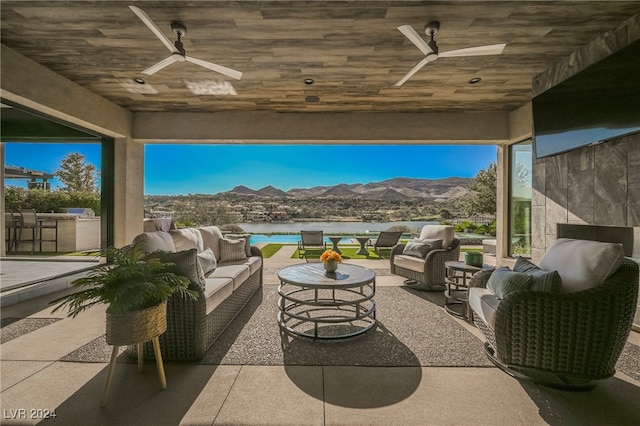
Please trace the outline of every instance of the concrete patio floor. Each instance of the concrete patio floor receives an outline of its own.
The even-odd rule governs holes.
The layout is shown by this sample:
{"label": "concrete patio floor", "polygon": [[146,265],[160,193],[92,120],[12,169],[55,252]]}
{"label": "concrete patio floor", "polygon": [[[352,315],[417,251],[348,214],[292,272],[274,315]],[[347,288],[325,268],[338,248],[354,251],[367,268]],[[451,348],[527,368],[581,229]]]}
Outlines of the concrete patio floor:
{"label": "concrete patio floor", "polygon": [[[161,390],[154,364],[146,364],[140,374],[135,364],[117,363],[107,406],[100,408],[100,399],[107,369],[107,363],[60,362],[61,358],[104,333],[104,307],[93,308],[75,319],[66,318],[63,313],[52,314],[47,302],[63,292],[57,292],[2,308],[2,318],[61,318],[56,322],[3,343],[1,347],[1,424],[20,424],[103,425],[545,425],[626,425],[637,424],[640,417],[640,382],[619,372],[613,378],[603,381],[592,392],[565,392],[518,381],[496,368],[303,366],[205,365],[165,363],[168,389]],[[265,259],[265,292],[277,291],[277,270],[299,260],[290,258],[294,248],[286,246],[270,259]],[[403,278],[388,274],[388,261],[382,260],[349,261],[377,270],[377,286],[401,286]],[[451,317],[479,338],[479,331],[464,321]],[[640,346],[640,333],[632,332],[629,341]],[[54,411],[56,416],[45,421],[41,417]]]}

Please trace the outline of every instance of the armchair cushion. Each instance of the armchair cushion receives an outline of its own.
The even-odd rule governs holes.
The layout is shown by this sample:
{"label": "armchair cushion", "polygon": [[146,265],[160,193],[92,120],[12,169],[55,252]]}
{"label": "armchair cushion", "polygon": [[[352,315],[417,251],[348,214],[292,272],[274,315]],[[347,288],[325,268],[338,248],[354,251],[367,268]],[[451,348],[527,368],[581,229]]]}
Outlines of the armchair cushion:
{"label": "armchair cushion", "polygon": [[547,271],[540,268],[527,259],[519,256],[514,266],[513,270],[517,272],[521,272],[533,277],[531,288],[532,291],[537,291],[557,293],[562,292],[562,280],[557,271]]}
{"label": "armchair cushion", "polygon": [[453,226],[447,225],[425,225],[422,229],[419,238],[420,240],[431,239],[443,239],[442,246],[444,248],[449,248],[451,245],[455,237],[455,230]]}
{"label": "armchair cushion", "polygon": [[513,271],[506,267],[503,267],[495,270],[491,275],[487,283],[487,289],[494,293],[498,299],[502,299],[509,293],[520,290],[529,290],[533,281],[533,277],[524,273]]}
{"label": "armchair cushion", "polygon": [[540,268],[549,271],[557,271],[561,278],[564,291],[569,292],[580,291],[598,286],[617,271],[624,257],[624,251],[622,245],[617,243],[607,243],[592,241],[561,238],[554,241],[547,250],[539,262]]}

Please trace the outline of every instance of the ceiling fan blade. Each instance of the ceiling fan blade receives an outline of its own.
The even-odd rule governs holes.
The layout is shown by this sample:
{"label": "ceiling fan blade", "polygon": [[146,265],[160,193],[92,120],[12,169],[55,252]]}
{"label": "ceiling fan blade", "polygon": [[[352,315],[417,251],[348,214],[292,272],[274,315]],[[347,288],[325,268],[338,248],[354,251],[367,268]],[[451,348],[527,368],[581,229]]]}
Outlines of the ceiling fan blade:
{"label": "ceiling fan blade", "polygon": [[434,53],[430,46],[424,40],[410,25],[403,25],[396,28],[403,34],[426,56],[430,53]]}
{"label": "ceiling fan blade", "polygon": [[403,84],[409,79],[418,71],[423,67],[429,62],[435,59],[436,58],[432,59],[428,57],[426,57],[417,64],[400,80],[396,83],[394,85],[395,87],[399,87]]}
{"label": "ceiling fan blade", "polygon": [[185,56],[185,60],[211,70],[225,75],[235,79],[240,80],[242,76],[242,72],[237,71],[226,67],[205,61],[196,58]]}
{"label": "ceiling fan blade", "polygon": [[152,75],[164,68],[175,62],[177,62],[177,58],[176,60],[173,54],[163,60],[148,68],[141,72],[144,74],[148,75]]}
{"label": "ceiling fan blade", "polygon": [[136,6],[130,5],[129,7],[142,21],[171,52],[177,52],[179,53],[175,46],[171,42],[144,11]]}
{"label": "ceiling fan blade", "polygon": [[492,55],[496,55],[501,54],[507,44],[496,44],[494,45],[490,45],[474,47],[443,52],[439,53],[439,57],[452,57],[473,56]]}

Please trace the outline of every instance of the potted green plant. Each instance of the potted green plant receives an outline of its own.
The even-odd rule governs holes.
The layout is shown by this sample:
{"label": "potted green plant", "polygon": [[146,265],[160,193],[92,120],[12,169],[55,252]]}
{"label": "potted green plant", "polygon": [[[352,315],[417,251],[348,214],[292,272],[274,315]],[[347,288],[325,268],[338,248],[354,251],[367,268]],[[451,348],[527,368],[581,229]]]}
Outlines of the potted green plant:
{"label": "potted green plant", "polygon": [[189,288],[189,279],[166,270],[172,264],[161,261],[162,252],[147,254],[137,247],[133,246],[122,249],[110,247],[103,252],[109,262],[98,268],[87,276],[74,280],[72,286],[83,290],[53,300],[50,304],[57,304],[53,312],[69,307],[69,317],[75,317],[85,310],[97,304],[107,304],[106,339],[110,345],[124,345],[142,342],[160,334],[166,330],[166,302],[172,295],[177,294],[183,297],[197,298],[197,293]]}

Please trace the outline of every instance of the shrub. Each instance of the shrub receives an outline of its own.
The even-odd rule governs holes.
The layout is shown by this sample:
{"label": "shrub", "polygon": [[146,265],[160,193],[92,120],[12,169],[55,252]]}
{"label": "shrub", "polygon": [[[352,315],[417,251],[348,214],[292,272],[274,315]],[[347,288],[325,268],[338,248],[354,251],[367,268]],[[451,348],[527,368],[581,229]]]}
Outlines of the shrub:
{"label": "shrub", "polygon": [[70,192],[58,190],[52,191],[48,191],[41,189],[29,189],[12,186],[7,186],[5,190],[5,208],[15,211],[23,209],[34,209],[38,212],[56,212],[63,208],[75,207],[90,208],[98,215],[100,214],[100,196],[91,192]]}

